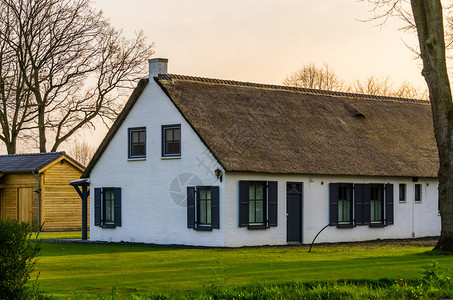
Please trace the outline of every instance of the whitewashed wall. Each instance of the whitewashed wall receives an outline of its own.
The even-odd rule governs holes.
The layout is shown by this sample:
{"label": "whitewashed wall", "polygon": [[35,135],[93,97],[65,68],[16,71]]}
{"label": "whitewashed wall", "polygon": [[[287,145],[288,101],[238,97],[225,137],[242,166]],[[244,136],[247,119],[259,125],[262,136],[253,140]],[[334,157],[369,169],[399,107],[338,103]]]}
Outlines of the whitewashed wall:
{"label": "whitewashed wall", "polygon": [[[94,200],[94,189],[98,187],[122,187],[122,226],[114,228],[102,228],[94,225],[94,218],[90,218],[90,240],[138,242],[165,244],[176,244],[218,246],[225,246],[225,219],[222,213],[224,209],[224,185],[218,181],[214,174],[214,170],[220,166],[170,100],[152,78],[149,83],[91,173],[90,197]],[[197,231],[187,228],[186,185],[220,185],[220,229],[214,229],[210,231]],[[181,158],[170,158],[162,159],[161,154],[161,125],[181,124]],[[128,128],[146,126],[146,160],[128,160]],[[90,214],[94,217],[94,201],[90,201]]]}
{"label": "whitewashed wall", "polygon": [[[226,197],[225,201],[226,235],[226,247],[261,245],[279,245],[286,244],[286,182],[303,182],[303,243],[311,243],[313,239],[322,228],[329,223],[329,183],[392,183],[394,187],[394,224],[379,228],[366,226],[359,226],[351,228],[338,228],[334,226],[326,228],[317,238],[316,243],[325,242],[358,241],[382,239],[420,237],[427,236],[436,236],[440,234],[440,218],[438,214],[437,179],[420,179],[417,183],[422,184],[422,201],[417,203],[414,200],[414,183],[411,178],[393,178],[314,176],[282,175],[244,173],[226,172]],[[278,181],[278,226],[260,230],[250,230],[244,227],[239,227],[239,210],[238,189],[240,180]],[[407,184],[406,202],[399,202],[399,193],[398,186],[401,182]]]}

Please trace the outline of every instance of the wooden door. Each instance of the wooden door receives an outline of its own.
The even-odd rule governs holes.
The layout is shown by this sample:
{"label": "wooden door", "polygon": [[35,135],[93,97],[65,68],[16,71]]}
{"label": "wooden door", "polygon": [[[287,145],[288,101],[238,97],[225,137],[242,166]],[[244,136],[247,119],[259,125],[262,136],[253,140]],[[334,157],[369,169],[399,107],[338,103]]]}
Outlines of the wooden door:
{"label": "wooden door", "polygon": [[31,223],[32,221],[32,188],[18,188],[17,193],[17,203],[18,211],[17,209],[18,216],[18,220],[21,222],[26,222]]}
{"label": "wooden door", "polygon": [[289,182],[287,185],[287,242],[295,243],[293,242],[302,243],[302,236],[303,224],[302,220],[303,204],[302,194],[303,188],[302,183]]}

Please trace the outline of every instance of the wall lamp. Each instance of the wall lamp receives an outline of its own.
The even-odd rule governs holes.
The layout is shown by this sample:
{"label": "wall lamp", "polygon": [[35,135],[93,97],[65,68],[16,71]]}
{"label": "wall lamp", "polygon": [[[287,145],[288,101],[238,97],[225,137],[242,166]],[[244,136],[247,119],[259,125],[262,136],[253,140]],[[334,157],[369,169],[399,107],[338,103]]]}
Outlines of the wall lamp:
{"label": "wall lamp", "polygon": [[223,178],[222,171],[218,168],[214,171],[217,178],[218,180],[219,178],[221,183]]}

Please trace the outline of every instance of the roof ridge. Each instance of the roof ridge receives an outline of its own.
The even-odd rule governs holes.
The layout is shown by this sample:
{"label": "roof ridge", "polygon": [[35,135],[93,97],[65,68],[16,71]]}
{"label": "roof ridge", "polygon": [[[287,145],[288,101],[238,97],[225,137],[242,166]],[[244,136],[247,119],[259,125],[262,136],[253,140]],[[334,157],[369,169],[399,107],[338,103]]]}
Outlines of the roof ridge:
{"label": "roof ridge", "polygon": [[8,154],[0,155],[0,157],[13,156],[25,156],[42,155],[51,155],[62,154],[66,154],[66,152],[64,151],[61,151],[57,152],[49,152],[31,153],[24,153],[12,154]]}
{"label": "roof ridge", "polygon": [[158,78],[166,80],[180,80],[193,81],[218,84],[242,86],[249,87],[273,89],[287,91],[294,91],[320,95],[341,97],[358,98],[369,100],[380,100],[400,102],[405,102],[423,104],[430,104],[429,100],[416,99],[385,96],[364,94],[347,92],[325,90],[278,85],[257,83],[211,78],[193,76],[176,74],[159,74]]}

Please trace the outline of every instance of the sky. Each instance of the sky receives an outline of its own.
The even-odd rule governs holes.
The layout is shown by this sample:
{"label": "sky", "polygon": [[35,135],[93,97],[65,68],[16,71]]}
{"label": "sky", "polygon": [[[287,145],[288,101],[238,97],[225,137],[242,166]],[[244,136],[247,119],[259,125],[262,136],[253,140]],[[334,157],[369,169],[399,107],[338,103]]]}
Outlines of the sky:
{"label": "sky", "polygon": [[[401,26],[396,19],[390,19],[384,26],[379,26],[378,22],[362,22],[373,16],[370,6],[365,2],[352,0],[212,0],[130,0],[126,2],[117,0],[94,0],[93,7],[103,11],[115,28],[123,30],[126,37],[133,37],[136,31],[143,30],[149,41],[155,43],[155,57],[169,58],[169,73],[271,84],[281,84],[285,77],[306,64],[313,63],[320,66],[326,63],[342,78],[348,81],[366,78],[372,74],[382,78],[388,76],[397,85],[407,80],[414,86],[424,88],[425,84],[421,72],[420,62],[405,44],[416,45],[416,35],[398,31]],[[145,65],[148,58],[144,58]]]}
{"label": "sky", "polygon": [[[97,10],[101,10],[116,29],[122,29],[126,38],[133,38],[137,31],[143,30],[149,41],[155,44],[153,57],[168,58],[168,73],[242,81],[282,85],[284,78],[310,62],[322,67],[325,62],[345,81],[363,80],[372,75],[382,78],[389,76],[395,87],[406,81],[423,91],[427,87],[421,74],[421,63],[406,45],[416,46],[417,42],[415,34],[406,33],[400,30],[401,25],[396,18],[390,19],[381,27],[378,22],[364,22],[372,17],[371,7],[364,1],[348,0],[192,0],[92,0],[92,6]],[[99,122],[95,129],[85,129],[75,134],[73,139],[97,148],[107,132],[107,128]],[[70,150],[72,142],[68,142],[61,150]],[[147,65],[149,57],[143,57],[143,63]]]}

